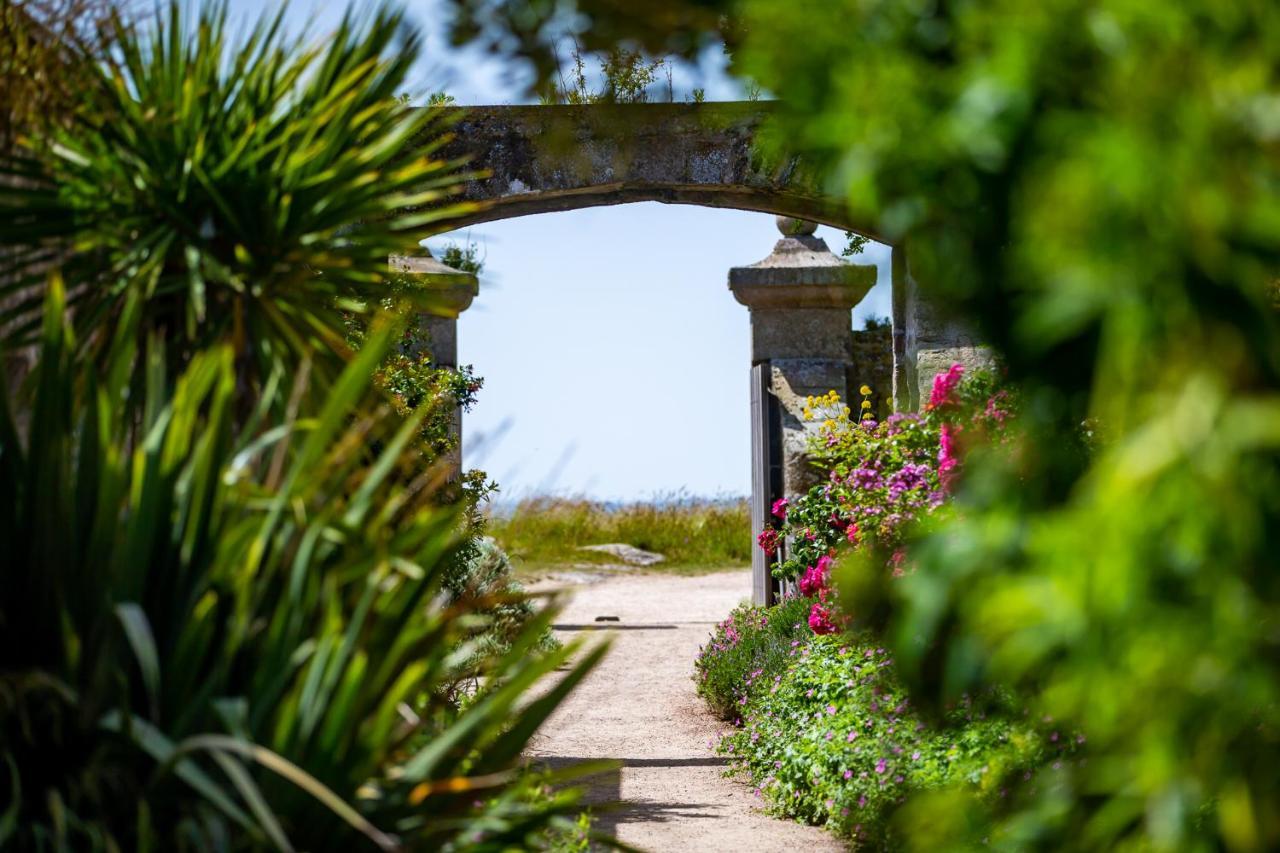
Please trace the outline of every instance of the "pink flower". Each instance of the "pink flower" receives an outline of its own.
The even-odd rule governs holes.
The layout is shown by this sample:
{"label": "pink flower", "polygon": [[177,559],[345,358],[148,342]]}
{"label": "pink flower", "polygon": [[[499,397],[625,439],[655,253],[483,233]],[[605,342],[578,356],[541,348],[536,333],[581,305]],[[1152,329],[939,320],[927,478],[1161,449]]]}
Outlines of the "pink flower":
{"label": "pink flower", "polygon": [[809,597],[822,594],[827,587],[830,575],[830,568],[834,559],[829,555],[823,555],[819,560],[816,566],[809,567],[803,574],[798,583],[799,592],[804,596]]}
{"label": "pink flower", "polygon": [[942,424],[939,443],[938,462],[938,470],[944,491],[948,490],[954,477],[954,470],[959,463],[956,448],[956,437],[958,430],[950,424]]}
{"label": "pink flower", "polygon": [[1008,397],[1008,392],[1004,390],[1000,390],[987,400],[984,412],[985,416],[999,424],[1003,424],[1008,417],[1010,413],[1003,407]]}
{"label": "pink flower", "polygon": [[772,515],[780,519],[785,519],[786,515],[786,509],[788,505],[788,500],[785,498],[780,498],[773,503],[771,510]]}
{"label": "pink flower", "polygon": [[853,774],[852,770],[846,769],[843,774],[843,779],[848,780],[852,778]]}
{"label": "pink flower", "polygon": [[886,759],[882,758],[877,760],[875,767],[875,772],[878,774],[884,774],[887,770],[887,764]]}
{"label": "pink flower", "polygon": [[811,630],[816,634],[822,635],[834,633],[837,629],[831,618],[831,614],[829,610],[820,603],[815,603],[810,612],[808,623]]}
{"label": "pink flower", "polygon": [[857,544],[859,537],[859,529],[857,523],[850,523],[846,531],[846,537],[847,541],[853,544]]}
{"label": "pink flower", "polygon": [[904,564],[906,556],[904,549],[898,548],[892,554],[890,558],[890,565],[892,568],[892,577],[902,577],[904,574]]}
{"label": "pink flower", "polygon": [[964,373],[964,366],[958,363],[953,363],[946,373],[935,375],[933,382],[928,408],[935,409],[957,402],[954,397],[954,393]]}
{"label": "pink flower", "polygon": [[757,536],[757,542],[767,555],[771,557],[777,553],[780,538],[778,532],[772,528],[766,528]]}

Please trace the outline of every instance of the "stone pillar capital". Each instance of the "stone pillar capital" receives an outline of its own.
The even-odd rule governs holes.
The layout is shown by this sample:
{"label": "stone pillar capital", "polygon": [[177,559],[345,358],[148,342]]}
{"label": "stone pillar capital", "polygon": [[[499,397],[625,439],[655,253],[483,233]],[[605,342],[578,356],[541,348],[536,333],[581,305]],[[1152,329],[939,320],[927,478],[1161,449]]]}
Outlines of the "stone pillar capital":
{"label": "stone pillar capital", "polygon": [[446,265],[426,252],[421,255],[392,255],[387,259],[392,273],[412,280],[424,295],[423,312],[436,317],[455,319],[469,307],[478,292],[478,278],[475,274],[460,271]]}
{"label": "stone pillar capital", "polygon": [[729,272],[728,285],[736,300],[750,309],[752,334],[752,363],[757,364],[780,358],[825,358],[846,361],[851,357],[851,311],[875,284],[876,270],[874,266],[850,264],[832,254],[823,240],[799,230],[789,221],[780,226],[785,234],[768,257],[752,265],[732,268]]}
{"label": "stone pillar capital", "polygon": [[875,283],[876,271],[874,266],[849,264],[832,254],[823,240],[812,236],[800,235],[785,237],[778,241],[770,255],[756,264],[731,268],[729,275],[729,288],[738,302],[751,308],[824,308],[850,310],[858,304]]}

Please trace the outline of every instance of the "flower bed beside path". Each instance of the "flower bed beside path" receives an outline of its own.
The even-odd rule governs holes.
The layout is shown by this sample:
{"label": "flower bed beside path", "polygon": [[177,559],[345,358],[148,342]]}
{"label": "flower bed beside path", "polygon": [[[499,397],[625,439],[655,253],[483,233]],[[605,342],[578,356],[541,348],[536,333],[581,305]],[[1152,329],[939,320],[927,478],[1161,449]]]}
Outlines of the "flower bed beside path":
{"label": "flower bed beside path", "polygon": [[826,481],[795,501],[778,501],[772,509],[777,522],[760,536],[759,545],[771,556],[775,578],[794,582],[798,592],[770,609],[743,605],[717,627],[696,662],[697,690],[715,713],[734,725],[717,747],[732,760],[733,771],[750,782],[765,806],[774,813],[825,826],[865,847],[886,847],[894,844],[893,815],[909,794],[965,787],[997,806],[1013,789],[1040,784],[1038,770],[1068,758],[1084,739],[1056,728],[1052,720],[1030,720],[1007,693],[970,696],[933,717],[915,710],[895,673],[892,657],[867,627],[854,627],[853,614],[842,613],[831,571],[840,554],[856,550],[895,577],[910,571],[908,540],[911,526],[936,513],[951,511],[947,499],[967,447],[1004,441],[1011,402],[988,375],[965,377],[961,365],[936,378],[929,405],[922,414],[894,415],[882,422],[851,414],[834,394],[810,400],[806,416],[824,419],[819,435],[810,445],[810,458],[827,472]]}

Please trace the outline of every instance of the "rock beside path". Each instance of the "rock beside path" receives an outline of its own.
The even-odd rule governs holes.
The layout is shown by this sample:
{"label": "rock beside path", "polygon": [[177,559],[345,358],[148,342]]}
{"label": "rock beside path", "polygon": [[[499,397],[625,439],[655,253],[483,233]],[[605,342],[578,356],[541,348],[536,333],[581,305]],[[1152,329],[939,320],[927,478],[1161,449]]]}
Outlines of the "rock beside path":
{"label": "rock beside path", "polygon": [[623,543],[608,543],[595,545],[582,546],[577,550],[605,553],[618,559],[629,566],[648,567],[664,561],[666,556],[658,553],[646,551],[631,545]]}

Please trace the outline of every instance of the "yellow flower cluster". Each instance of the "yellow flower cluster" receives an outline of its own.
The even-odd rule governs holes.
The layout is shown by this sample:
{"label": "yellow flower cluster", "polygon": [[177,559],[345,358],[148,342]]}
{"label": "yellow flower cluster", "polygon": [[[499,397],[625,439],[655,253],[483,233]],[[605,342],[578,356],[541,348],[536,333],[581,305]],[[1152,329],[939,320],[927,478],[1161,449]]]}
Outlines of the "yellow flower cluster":
{"label": "yellow flower cluster", "polygon": [[824,426],[830,425],[834,426],[835,421],[848,418],[850,411],[849,407],[841,405],[840,397],[835,390],[831,390],[825,395],[815,397],[811,395],[806,398],[806,404],[802,411],[805,420],[813,420],[820,416],[824,418]]}

